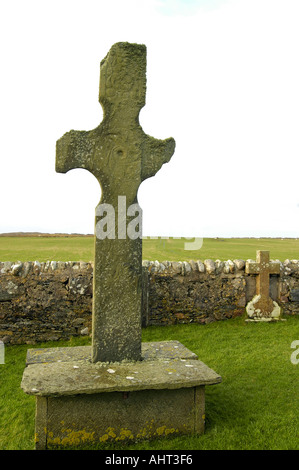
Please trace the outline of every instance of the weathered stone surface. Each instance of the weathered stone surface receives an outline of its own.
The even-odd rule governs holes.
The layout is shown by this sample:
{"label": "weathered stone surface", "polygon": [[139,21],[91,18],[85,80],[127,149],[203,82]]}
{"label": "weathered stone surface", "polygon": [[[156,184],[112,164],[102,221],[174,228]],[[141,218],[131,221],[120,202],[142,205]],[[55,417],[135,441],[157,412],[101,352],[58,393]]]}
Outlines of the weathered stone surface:
{"label": "weathered stone surface", "polygon": [[190,266],[193,271],[198,271],[198,265],[194,260],[190,260],[189,263]]}
{"label": "weathered stone surface", "polygon": [[23,271],[22,275],[25,277],[27,277],[30,272],[31,272],[32,268],[32,262],[24,262],[23,267]]}
{"label": "weathered stone surface", "polygon": [[203,262],[199,260],[197,262],[198,267],[198,271],[201,273],[204,273],[205,271],[205,266]]}
{"label": "weathered stone surface", "polygon": [[235,266],[233,261],[232,260],[228,260],[227,262],[228,268],[229,266],[229,271],[230,273],[234,273],[235,269]]}
{"label": "weathered stone surface", "polygon": [[[102,60],[99,99],[104,111],[103,122],[93,131],[70,131],[57,142],[56,171],[64,173],[74,168],[85,168],[95,176],[101,185],[102,191],[102,198],[96,210],[96,228],[101,219],[101,208],[108,204],[113,207],[115,214],[114,234],[101,239],[96,230],[95,247],[95,268],[93,286],[93,361],[115,361],[125,359],[138,360],[141,356],[141,315],[142,297],[141,292],[142,238],[129,237],[126,229],[131,219],[127,212],[128,208],[135,204],[137,209],[137,191],[142,181],[156,174],[163,164],[169,161],[174,151],[175,143],[172,138],[161,141],[146,135],[139,124],[139,112],[145,103],[146,81],[146,47],[142,45],[123,43],[116,43],[110,50],[106,57]],[[125,197],[125,207],[119,208],[119,197]],[[122,214],[125,220],[119,220]]]}
{"label": "weathered stone surface", "polygon": [[223,271],[225,274],[234,273],[235,267],[234,263],[230,260],[228,260],[224,262],[224,266]]}
{"label": "weathered stone surface", "polygon": [[183,263],[184,270],[184,274],[188,274],[191,273],[192,269],[190,263],[189,263],[185,261]]}
{"label": "weathered stone surface", "polygon": [[22,389],[28,394],[43,396],[62,396],[80,394],[98,393],[118,391],[132,391],[156,389],[163,389],[186,388],[202,385],[220,384],[222,378],[200,361],[174,360],[166,361],[141,361],[121,363],[106,363],[99,362],[94,366],[89,362],[79,361],[64,363],[34,364],[25,369],[22,381]]}
{"label": "weathered stone surface", "polygon": [[161,438],[183,434],[203,434],[205,424],[205,411],[204,386],[180,389],[148,390],[124,392],[116,392],[47,398],[36,396],[38,417],[35,437],[36,441],[36,449],[54,448],[58,446],[62,448],[70,448],[109,442],[130,442],[143,439]]}
{"label": "weathered stone surface", "polygon": [[172,262],[172,268],[175,273],[180,274],[182,273],[182,263],[180,262]]}
{"label": "weathered stone surface", "polygon": [[267,318],[267,321],[278,320],[280,317],[281,310],[278,304],[271,299],[269,294],[270,290],[270,274],[280,274],[280,264],[276,262],[270,262],[270,255],[268,251],[263,251],[257,250],[257,262],[246,262],[246,272],[249,274],[257,274],[256,292],[257,294],[249,303],[246,308],[247,313],[250,320],[259,321],[263,321]]}
{"label": "weathered stone surface", "polygon": [[216,260],[215,263],[215,270],[216,274],[218,274],[222,272],[224,267],[224,262],[223,262],[220,260]]}
{"label": "weathered stone surface", "polygon": [[243,270],[245,267],[245,261],[240,259],[236,259],[235,261],[234,259],[234,263],[237,269],[239,270]]}
{"label": "weathered stone surface", "polygon": [[[74,335],[78,335],[83,328],[91,327],[92,283],[92,272],[91,268],[75,272],[71,267],[63,270],[48,271],[44,273],[31,271],[24,277],[24,270],[21,275],[15,276],[11,273],[0,274],[0,339],[7,336],[10,331],[9,344],[20,344],[24,343],[33,344],[40,341],[67,339]],[[84,322],[79,326],[76,321],[80,317]],[[31,266],[33,263],[24,263],[24,266]]]}
{"label": "weathered stone surface", "polygon": [[289,297],[290,301],[295,302],[299,302],[299,288],[295,289],[291,289]]}
{"label": "weathered stone surface", "polygon": [[208,259],[204,261],[204,263],[207,273],[210,274],[214,273],[216,268],[215,266],[215,262],[213,260],[209,259]]}
{"label": "weathered stone surface", "polygon": [[277,302],[273,301],[272,308],[271,312],[268,309],[266,316],[264,311],[260,309],[261,294],[257,295],[247,304],[246,309],[248,317],[248,321],[252,321],[259,322],[257,321],[266,322],[277,320],[280,320],[281,309],[277,303]]}
{"label": "weathered stone surface", "polygon": [[7,261],[3,263],[1,270],[1,274],[2,274],[6,273],[10,271],[12,266],[12,262]]}
{"label": "weathered stone surface", "polygon": [[166,436],[170,434],[191,434],[204,432],[205,418],[205,386],[220,383],[222,378],[197,359],[196,355],[176,341],[143,344],[143,361],[115,363],[92,363],[90,359],[91,347],[57,348],[30,350],[27,355],[27,366],[24,372],[21,386],[26,393],[36,396],[36,449],[46,449],[56,445],[70,447],[99,442],[127,440],[147,439]]}
{"label": "weathered stone surface", "polygon": [[[67,362],[74,361],[88,361],[91,357],[91,346],[79,346],[77,347],[67,347],[45,348],[41,348],[29,349],[27,352],[26,365],[41,363]],[[191,351],[178,341],[145,342],[142,343],[142,360],[157,360],[180,359],[197,359],[197,355]]]}
{"label": "weathered stone surface", "polygon": [[20,262],[18,263],[13,265],[11,269],[12,274],[15,276],[19,275],[20,271],[21,272],[23,265],[24,264]]}
{"label": "weathered stone surface", "polygon": [[246,287],[245,277],[240,276],[237,278],[231,273],[226,275],[222,273],[212,276],[210,274],[193,271],[186,276],[172,272],[166,273],[157,273],[149,272],[147,285],[148,291],[147,295],[148,299],[148,316],[147,325],[163,325],[179,323],[208,323],[212,321],[230,318],[244,314]]}

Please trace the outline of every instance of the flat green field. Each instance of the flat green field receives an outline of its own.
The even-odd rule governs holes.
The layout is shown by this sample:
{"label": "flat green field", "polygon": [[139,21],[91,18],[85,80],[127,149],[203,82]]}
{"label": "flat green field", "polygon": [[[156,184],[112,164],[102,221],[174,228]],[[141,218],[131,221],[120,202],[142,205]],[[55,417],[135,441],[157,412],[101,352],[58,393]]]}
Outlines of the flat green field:
{"label": "flat green field", "polygon": [[[225,260],[244,259],[255,259],[257,250],[269,250],[271,259],[278,259],[282,261],[286,259],[299,259],[299,239],[261,238],[205,238],[200,249],[194,250],[186,250],[190,245],[191,240],[170,238],[164,239],[143,239],[143,259],[161,261],[165,260],[174,261],[215,259]],[[0,261],[37,261],[44,262],[48,260],[65,261],[92,261],[94,256],[94,237],[0,237]]]}

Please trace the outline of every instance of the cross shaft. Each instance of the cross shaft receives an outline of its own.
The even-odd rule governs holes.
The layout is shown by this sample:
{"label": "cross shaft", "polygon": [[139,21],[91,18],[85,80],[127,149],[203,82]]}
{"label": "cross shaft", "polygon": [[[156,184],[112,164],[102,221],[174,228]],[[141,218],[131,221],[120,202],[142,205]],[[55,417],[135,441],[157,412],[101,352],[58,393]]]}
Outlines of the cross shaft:
{"label": "cross shaft", "polygon": [[[139,123],[139,112],[145,103],[146,81],[146,46],[121,42],[113,45],[106,57],[101,61],[100,85],[99,100],[103,108],[104,114],[103,120],[98,127],[90,131],[70,131],[57,141],[56,152],[56,171],[64,173],[75,168],[84,168],[91,172],[98,180],[102,189],[101,201],[96,209],[95,225],[101,221],[101,208],[111,206],[115,213],[115,233],[117,238],[119,217],[118,210],[119,195],[126,198],[125,220],[122,225],[127,225],[130,219],[128,208],[137,202],[137,191],[142,181],[156,174],[163,164],[169,161],[174,152],[175,142],[172,138],[159,140],[145,134]],[[140,236],[135,239],[130,238],[122,229],[122,237],[114,239],[108,237],[101,239],[95,238],[95,255],[93,284],[92,343],[92,361],[112,362],[126,360],[141,360],[141,354],[142,240]]]}

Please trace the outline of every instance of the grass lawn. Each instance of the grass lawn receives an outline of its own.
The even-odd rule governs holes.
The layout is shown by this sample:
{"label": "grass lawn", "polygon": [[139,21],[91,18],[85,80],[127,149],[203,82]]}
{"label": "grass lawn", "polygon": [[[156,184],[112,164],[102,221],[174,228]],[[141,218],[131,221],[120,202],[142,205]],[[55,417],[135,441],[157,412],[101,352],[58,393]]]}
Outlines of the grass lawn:
{"label": "grass lawn", "polygon": [[[102,444],[92,448],[105,449],[194,450],[199,449],[287,449],[299,449],[298,431],[299,427],[299,365],[293,365],[290,359],[292,354],[291,343],[295,340],[299,340],[299,325],[298,318],[290,317],[286,321],[273,324],[246,324],[243,318],[203,325],[179,325],[164,327],[150,327],[143,330],[143,341],[178,340],[199,355],[200,359],[222,376],[223,382],[214,386],[206,387],[206,433],[202,436],[179,437],[121,445]],[[5,364],[0,366],[0,449],[33,449],[35,398],[24,394],[20,387],[21,379],[25,365],[26,350],[34,346],[21,345],[19,346],[7,346],[5,350]],[[44,343],[35,347],[84,345],[89,343],[90,338],[74,338],[68,342]]]}
{"label": "grass lawn", "polygon": [[[185,250],[185,239],[178,240],[170,238],[166,240],[160,239],[143,239],[143,259],[162,261],[167,260],[174,261],[216,259],[225,260],[232,259],[256,259],[256,250],[269,250],[271,259],[299,259],[299,239],[275,239],[263,238],[259,239],[233,238],[204,238],[201,249],[194,251]],[[51,238],[37,237],[0,237],[0,261],[38,261],[43,262],[48,260],[65,261],[92,261],[94,257],[94,242],[93,237],[55,237]]]}

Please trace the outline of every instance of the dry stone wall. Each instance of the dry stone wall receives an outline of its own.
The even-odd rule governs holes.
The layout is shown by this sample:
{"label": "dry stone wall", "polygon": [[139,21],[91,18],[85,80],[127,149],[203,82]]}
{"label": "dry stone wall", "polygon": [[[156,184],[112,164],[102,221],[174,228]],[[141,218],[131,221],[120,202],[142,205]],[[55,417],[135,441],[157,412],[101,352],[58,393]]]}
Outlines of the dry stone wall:
{"label": "dry stone wall", "polygon": [[[36,262],[0,262],[0,341],[12,344],[31,344],[44,341],[64,339],[79,335],[87,335],[91,333],[93,263],[75,262],[50,262],[42,263]],[[255,294],[255,276],[245,274],[245,260],[221,261],[204,260],[206,261],[173,262],[143,261],[143,326],[154,325],[166,325],[180,323],[198,323],[205,324],[215,321],[228,319],[245,314],[245,307]],[[270,286],[270,296],[282,307],[284,315],[299,315],[299,260],[287,260],[280,264],[280,275],[271,275]]]}
{"label": "dry stone wall", "polygon": [[36,342],[63,339],[86,332],[91,323],[92,287],[93,267],[91,263],[55,262],[40,263],[36,261],[23,263],[0,263],[0,339],[6,343],[20,344],[25,343],[32,344]]}

